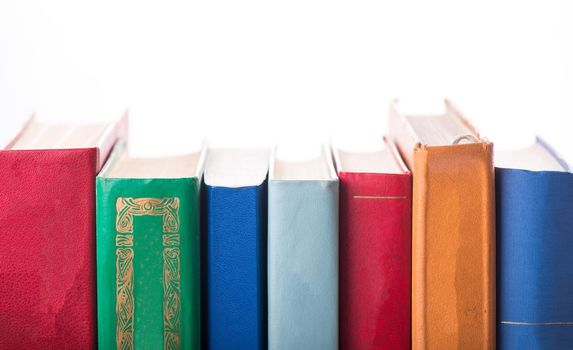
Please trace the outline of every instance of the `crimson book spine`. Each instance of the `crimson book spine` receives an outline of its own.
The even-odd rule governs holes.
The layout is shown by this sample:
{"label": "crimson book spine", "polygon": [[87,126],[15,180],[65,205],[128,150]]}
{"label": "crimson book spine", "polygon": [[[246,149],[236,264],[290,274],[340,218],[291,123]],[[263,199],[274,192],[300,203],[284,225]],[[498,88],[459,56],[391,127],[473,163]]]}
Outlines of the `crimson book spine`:
{"label": "crimson book spine", "polygon": [[95,178],[120,132],[116,127],[96,148],[19,150],[8,148],[0,151],[0,296],[0,349],[93,349],[97,348],[96,307],[95,223]]}
{"label": "crimson book spine", "polygon": [[406,349],[410,348],[411,280],[411,176],[409,172],[401,174],[357,173],[340,171],[340,230],[339,234],[340,260],[340,302],[340,349]]}

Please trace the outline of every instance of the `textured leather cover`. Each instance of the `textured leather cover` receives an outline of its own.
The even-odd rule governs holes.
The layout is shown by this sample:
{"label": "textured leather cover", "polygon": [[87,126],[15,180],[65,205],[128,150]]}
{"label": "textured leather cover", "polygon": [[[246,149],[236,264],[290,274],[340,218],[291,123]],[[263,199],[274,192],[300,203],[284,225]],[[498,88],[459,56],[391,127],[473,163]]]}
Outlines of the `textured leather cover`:
{"label": "textured leather cover", "polygon": [[173,179],[116,179],[97,176],[97,240],[98,342],[101,349],[200,349],[200,286],[199,197],[200,181],[197,177]]}
{"label": "textured leather cover", "polygon": [[205,234],[206,294],[206,323],[207,329],[206,344],[208,349],[265,349],[266,329],[266,250],[267,182],[260,185],[235,188],[211,186],[205,186],[205,200],[206,230]]}
{"label": "textured leather cover", "polygon": [[497,344],[499,349],[564,349],[571,348],[573,339],[573,174],[566,172],[544,171],[531,171],[514,169],[496,168],[498,260],[498,333]]}
{"label": "textured leather cover", "polygon": [[337,349],[338,345],[338,180],[269,180],[268,227],[268,339],[270,349]]}
{"label": "textured leather cover", "polygon": [[411,291],[410,287],[411,265],[411,177],[409,173],[401,174],[357,173],[339,171],[340,191],[340,327],[340,349],[410,349],[410,307]]}
{"label": "textured leather cover", "polygon": [[95,177],[109,150],[117,138],[119,129],[110,133],[101,148],[38,150],[0,150],[0,349],[94,349],[96,345],[96,294],[95,241]]}
{"label": "textured leather cover", "polygon": [[493,349],[495,345],[495,223],[494,200],[494,173],[492,161],[493,145],[487,141],[446,146],[427,146],[419,143],[402,117],[391,111],[390,118],[390,132],[413,173],[412,244],[412,349]]}

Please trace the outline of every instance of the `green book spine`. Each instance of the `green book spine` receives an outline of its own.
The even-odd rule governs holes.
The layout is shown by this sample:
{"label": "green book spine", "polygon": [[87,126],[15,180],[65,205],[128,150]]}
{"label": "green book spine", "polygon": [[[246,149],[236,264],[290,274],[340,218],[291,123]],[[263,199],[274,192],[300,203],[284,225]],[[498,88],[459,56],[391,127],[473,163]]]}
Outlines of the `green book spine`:
{"label": "green book spine", "polygon": [[199,208],[200,178],[164,179],[119,179],[98,177],[96,181],[97,261],[98,337],[99,349],[200,349],[200,245]]}

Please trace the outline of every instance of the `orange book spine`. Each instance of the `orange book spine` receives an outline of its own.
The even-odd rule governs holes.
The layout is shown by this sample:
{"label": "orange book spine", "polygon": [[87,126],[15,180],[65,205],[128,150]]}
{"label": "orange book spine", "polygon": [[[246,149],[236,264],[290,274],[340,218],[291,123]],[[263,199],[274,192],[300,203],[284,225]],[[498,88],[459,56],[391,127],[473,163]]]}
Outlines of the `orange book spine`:
{"label": "orange book spine", "polygon": [[495,236],[494,175],[492,161],[493,145],[487,142],[469,144],[427,147],[419,145],[414,149],[413,166],[414,185],[413,190],[412,282],[412,349],[493,349],[495,345]]}

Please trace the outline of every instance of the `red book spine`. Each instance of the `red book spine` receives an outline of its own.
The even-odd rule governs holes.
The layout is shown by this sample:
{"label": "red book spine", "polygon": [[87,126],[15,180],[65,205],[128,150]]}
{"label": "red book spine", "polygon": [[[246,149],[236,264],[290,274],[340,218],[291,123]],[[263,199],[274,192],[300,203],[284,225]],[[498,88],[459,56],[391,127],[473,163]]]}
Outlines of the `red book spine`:
{"label": "red book spine", "polygon": [[411,321],[411,178],[410,173],[400,174],[380,174],[340,172],[340,253],[340,320],[339,324],[340,348],[349,350],[370,349],[410,349]]}
{"label": "red book spine", "polygon": [[98,149],[62,150],[0,151],[0,228],[0,349],[94,349],[96,344],[95,271],[95,178],[98,160]]}
{"label": "red book spine", "polygon": [[31,150],[0,150],[0,349],[97,349],[96,298],[95,211],[95,177],[101,168],[117,139],[127,134],[127,115],[104,134],[98,148]]}

